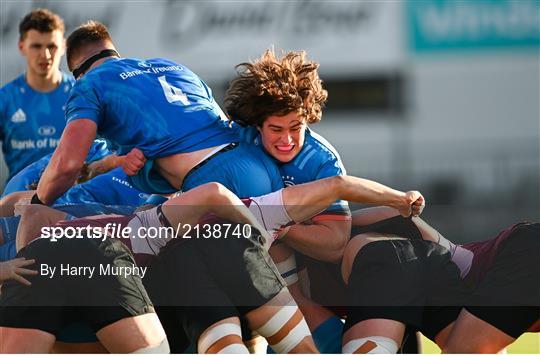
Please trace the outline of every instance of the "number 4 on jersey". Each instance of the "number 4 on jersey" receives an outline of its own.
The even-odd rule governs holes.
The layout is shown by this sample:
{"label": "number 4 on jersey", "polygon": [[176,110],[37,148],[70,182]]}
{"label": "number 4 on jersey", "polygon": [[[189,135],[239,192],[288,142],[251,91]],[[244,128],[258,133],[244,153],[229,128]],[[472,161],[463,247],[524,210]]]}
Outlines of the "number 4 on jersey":
{"label": "number 4 on jersey", "polygon": [[166,98],[169,103],[180,102],[184,105],[189,105],[190,103],[187,97],[180,88],[175,87],[169,84],[166,80],[165,76],[159,76],[158,79],[161,85]]}

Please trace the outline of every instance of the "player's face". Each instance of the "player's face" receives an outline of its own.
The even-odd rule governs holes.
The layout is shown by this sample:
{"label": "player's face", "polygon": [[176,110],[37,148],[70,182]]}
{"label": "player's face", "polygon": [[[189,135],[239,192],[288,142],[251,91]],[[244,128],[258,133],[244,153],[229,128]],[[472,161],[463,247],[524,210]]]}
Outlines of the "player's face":
{"label": "player's face", "polygon": [[19,42],[19,48],[22,55],[26,57],[28,70],[30,73],[43,77],[49,77],[57,71],[59,70],[60,61],[64,53],[64,41],[63,34],[60,30],[55,30],[51,32],[40,32],[31,28],[26,34],[23,40]]}
{"label": "player's face", "polygon": [[291,161],[300,151],[304,143],[306,126],[305,119],[299,117],[296,112],[292,112],[284,116],[270,116],[264,121],[263,125],[259,129],[261,136],[262,143],[266,151],[276,159],[285,163]]}

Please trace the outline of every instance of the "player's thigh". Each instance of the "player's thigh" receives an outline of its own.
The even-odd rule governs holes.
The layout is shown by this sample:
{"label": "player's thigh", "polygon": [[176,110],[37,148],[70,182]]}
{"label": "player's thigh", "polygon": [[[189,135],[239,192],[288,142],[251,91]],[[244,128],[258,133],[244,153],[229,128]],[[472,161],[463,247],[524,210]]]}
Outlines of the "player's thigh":
{"label": "player's thigh", "polygon": [[55,337],[53,334],[37,329],[20,328],[0,327],[0,353],[49,353],[55,343]]}
{"label": "player's thigh", "polygon": [[512,343],[515,339],[488,323],[472,314],[464,309],[460,314],[451,331],[443,351],[450,353],[496,353],[503,349],[508,345]]}
{"label": "player's thigh", "polygon": [[108,351],[112,353],[129,353],[144,348],[158,345],[166,339],[165,333],[156,314],[154,313],[147,313],[145,314],[121,319],[100,329],[96,334],[98,338]]}

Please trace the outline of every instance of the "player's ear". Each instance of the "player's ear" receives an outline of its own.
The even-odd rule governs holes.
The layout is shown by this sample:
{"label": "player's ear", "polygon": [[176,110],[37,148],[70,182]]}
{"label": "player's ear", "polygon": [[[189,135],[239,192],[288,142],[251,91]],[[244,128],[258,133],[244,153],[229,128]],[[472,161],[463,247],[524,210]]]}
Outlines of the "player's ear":
{"label": "player's ear", "polygon": [[21,55],[26,56],[26,53],[24,49],[24,40],[19,40],[18,45],[19,50],[21,54]]}

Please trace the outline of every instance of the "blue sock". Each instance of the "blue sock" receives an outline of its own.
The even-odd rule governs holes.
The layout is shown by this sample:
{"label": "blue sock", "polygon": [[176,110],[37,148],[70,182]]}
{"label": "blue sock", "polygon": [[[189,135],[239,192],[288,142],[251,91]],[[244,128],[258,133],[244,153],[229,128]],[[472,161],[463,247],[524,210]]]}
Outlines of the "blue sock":
{"label": "blue sock", "polygon": [[316,346],[321,353],[331,353],[338,354],[342,352],[342,334],[344,325],[338,316],[333,316],[322,323],[312,332],[312,336]]}
{"label": "blue sock", "polygon": [[1,245],[0,246],[0,262],[2,262],[10,260],[15,258],[16,254],[16,245],[15,240],[13,240]]}
{"label": "blue sock", "polygon": [[16,239],[16,235],[18,227],[19,222],[21,218],[20,216],[15,216],[17,217],[0,217],[0,228],[2,232],[4,243],[5,244]]}

